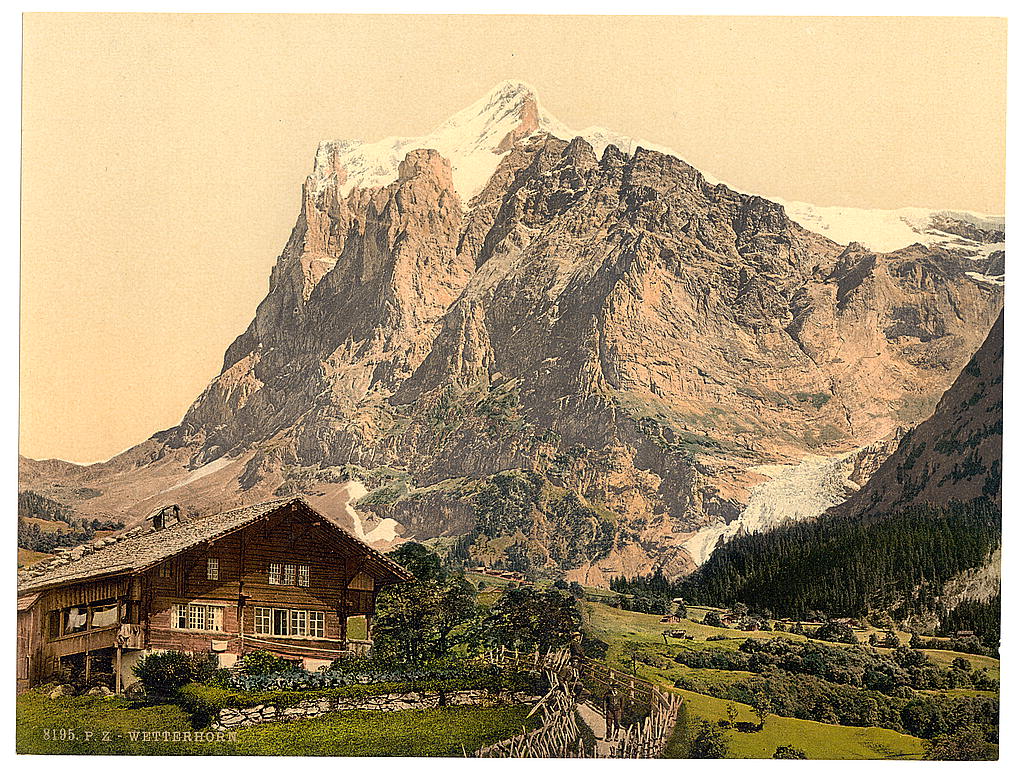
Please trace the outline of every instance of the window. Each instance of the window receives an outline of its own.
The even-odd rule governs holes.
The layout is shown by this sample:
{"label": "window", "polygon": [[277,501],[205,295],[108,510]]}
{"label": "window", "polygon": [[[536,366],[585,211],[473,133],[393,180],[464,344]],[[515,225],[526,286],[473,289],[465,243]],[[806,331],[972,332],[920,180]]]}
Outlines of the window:
{"label": "window", "polygon": [[207,580],[215,581],[219,579],[219,558],[207,558]]}
{"label": "window", "polygon": [[310,578],[310,565],[297,565],[293,563],[270,563],[269,568],[268,581],[270,585],[276,585],[308,587]]}
{"label": "window", "polygon": [[272,614],[272,619],[273,623],[272,634],[277,635],[289,635],[289,624],[288,611],[284,609],[273,609]]}
{"label": "window", "polygon": [[309,611],[309,635],[312,637],[319,637],[321,638],[325,636],[325,612]]}
{"label": "window", "polygon": [[223,631],[223,614],[224,608],[220,606],[190,603],[175,605],[172,610],[171,626],[174,628],[201,631]]}
{"label": "window", "polygon": [[93,605],[91,624],[93,628],[102,628],[111,626],[118,623],[119,608],[116,602],[97,605]]}
{"label": "window", "polygon": [[159,570],[159,578],[168,578],[172,577],[173,569],[173,561],[165,561],[160,565]]}
{"label": "window", "polygon": [[286,637],[325,637],[325,612],[309,611],[301,609],[285,609],[262,607],[255,607],[254,612],[254,626],[256,634]]}
{"label": "window", "polygon": [[291,610],[291,635],[304,636],[308,634],[308,612],[304,610]]}
{"label": "window", "polygon": [[255,612],[254,625],[256,634],[271,634],[271,609],[263,607],[256,607]]}
{"label": "window", "polygon": [[88,607],[84,606],[70,608],[65,613],[64,634],[75,633],[87,630]]}

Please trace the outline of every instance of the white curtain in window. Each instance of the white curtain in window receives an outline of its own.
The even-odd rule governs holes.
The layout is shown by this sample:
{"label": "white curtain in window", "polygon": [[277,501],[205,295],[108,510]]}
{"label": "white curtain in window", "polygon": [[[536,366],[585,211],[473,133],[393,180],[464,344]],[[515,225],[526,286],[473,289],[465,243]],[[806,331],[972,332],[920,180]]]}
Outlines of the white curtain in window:
{"label": "white curtain in window", "polygon": [[86,624],[87,618],[87,608],[71,608],[68,613],[67,627],[70,630],[83,628]]}
{"label": "white curtain in window", "polygon": [[115,603],[108,606],[94,607],[92,617],[92,626],[95,628],[107,627],[118,623],[118,607]]}

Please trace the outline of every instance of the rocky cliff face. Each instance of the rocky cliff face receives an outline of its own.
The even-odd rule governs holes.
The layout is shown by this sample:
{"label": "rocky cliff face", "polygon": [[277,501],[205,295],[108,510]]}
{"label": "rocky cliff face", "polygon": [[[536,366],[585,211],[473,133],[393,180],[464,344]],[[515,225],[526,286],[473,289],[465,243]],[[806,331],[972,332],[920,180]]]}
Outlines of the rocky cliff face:
{"label": "rocky cliff face", "polygon": [[[428,136],[435,146],[420,149],[407,139],[360,145],[323,143],[303,189],[300,214],[250,327],[227,349],[223,369],[176,427],[101,465],[78,470],[32,462],[22,483],[99,515],[138,516],[155,505],[179,501],[206,510],[299,491],[336,516],[346,515],[353,480],[370,490],[355,506],[369,525],[386,518],[399,537],[459,536],[457,552],[490,564],[561,568],[590,583],[663,565],[672,574],[693,569],[692,537],[709,526],[726,526],[741,516],[767,465],[794,465],[808,457],[842,458],[926,417],[989,330],[1002,304],[1001,287],[978,275],[974,256],[945,246],[916,244],[885,254],[855,243],[842,246],[791,221],[782,205],[709,182],[699,171],[668,153],[610,143],[605,130],[567,138],[527,89],[505,85]],[[871,457],[860,457],[853,487],[869,476]],[[84,500],[75,496],[83,486],[102,493]]]}
{"label": "rocky cliff face", "polygon": [[984,342],[937,404],[934,413],[906,435],[893,455],[886,460],[860,490],[835,509],[836,514],[869,516],[921,504],[943,505],[955,500],[967,502],[979,498],[1000,502],[1002,481],[1003,321],[1001,314]]}

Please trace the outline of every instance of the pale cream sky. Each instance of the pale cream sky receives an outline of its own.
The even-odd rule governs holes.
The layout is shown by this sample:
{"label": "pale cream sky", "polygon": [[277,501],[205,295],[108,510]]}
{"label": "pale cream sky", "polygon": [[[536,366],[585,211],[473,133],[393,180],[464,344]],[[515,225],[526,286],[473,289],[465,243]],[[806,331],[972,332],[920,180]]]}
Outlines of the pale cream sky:
{"label": "pale cream sky", "polygon": [[694,166],[747,191],[819,204],[887,208],[915,205],[1003,213],[1006,21],[968,18],[478,17],[63,15],[25,16],[24,42],[21,453],[84,462],[104,459],[175,423],[219,369],[224,350],[250,320],[298,212],[300,188],[320,139],[422,135],[505,79],[529,81],[550,113],[572,127],[600,125],[675,149]]}

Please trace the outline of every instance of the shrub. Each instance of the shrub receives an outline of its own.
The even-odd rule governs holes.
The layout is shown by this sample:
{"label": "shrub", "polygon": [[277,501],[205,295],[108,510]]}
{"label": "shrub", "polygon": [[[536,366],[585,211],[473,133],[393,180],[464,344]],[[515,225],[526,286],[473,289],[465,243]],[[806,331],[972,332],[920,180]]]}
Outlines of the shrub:
{"label": "shrub", "polygon": [[329,668],[315,672],[290,667],[273,673],[259,674],[248,672],[230,678],[222,685],[225,690],[249,692],[292,691],[312,691],[357,686],[388,684],[405,684],[412,690],[450,691],[467,689],[510,690],[522,690],[535,689],[540,677],[528,672],[469,662],[431,662],[413,666],[383,665],[368,659],[336,663]]}
{"label": "shrub", "polygon": [[133,666],[133,672],[145,688],[147,697],[154,700],[165,700],[175,698],[182,687],[190,683],[208,681],[213,675],[217,666],[217,660],[212,654],[200,653],[188,653],[176,651],[169,651],[145,655]]}
{"label": "shrub", "polygon": [[243,674],[251,676],[264,676],[277,674],[294,669],[294,665],[290,662],[264,650],[258,650],[245,654],[242,658],[239,668]]}
{"label": "shrub", "polygon": [[723,728],[717,726],[696,716],[696,721],[693,731],[693,737],[689,752],[689,758],[696,759],[713,759],[728,758],[728,738]]}
{"label": "shrub", "polygon": [[722,627],[723,625],[720,614],[715,611],[707,611],[703,619],[703,624],[714,627]]}
{"label": "shrub", "polygon": [[977,761],[998,759],[997,748],[993,745],[986,742],[980,729],[975,726],[967,726],[951,734],[941,735],[931,740],[926,747],[926,760],[945,761]]}
{"label": "shrub", "polygon": [[807,759],[806,753],[803,751],[787,744],[788,745],[781,745],[777,748],[772,757],[774,759],[791,759],[789,760]]}

